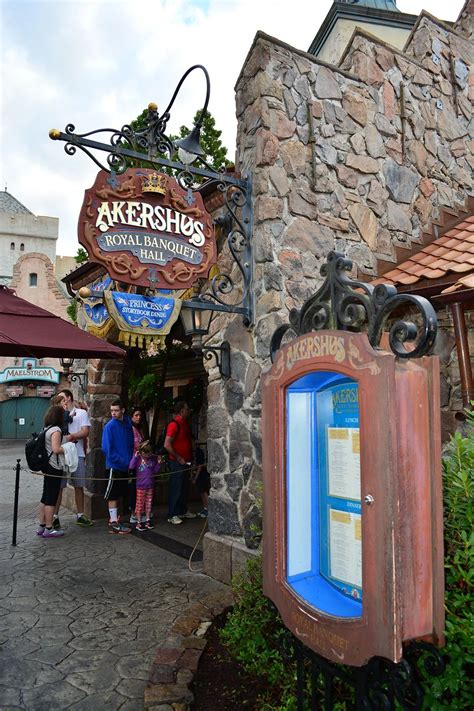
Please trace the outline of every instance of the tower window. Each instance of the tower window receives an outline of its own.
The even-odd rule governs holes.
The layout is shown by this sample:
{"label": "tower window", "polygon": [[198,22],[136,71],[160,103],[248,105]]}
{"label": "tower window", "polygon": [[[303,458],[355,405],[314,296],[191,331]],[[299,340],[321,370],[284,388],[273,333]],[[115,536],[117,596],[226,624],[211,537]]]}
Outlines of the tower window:
{"label": "tower window", "polygon": [[15,243],[13,242],[11,242],[10,246],[10,250],[15,250]]}
{"label": "tower window", "polygon": [[29,286],[32,287],[36,287],[37,285],[37,274],[35,273],[30,273],[29,276]]}
{"label": "tower window", "polygon": [[25,246],[24,243],[21,243],[20,246],[20,251],[24,252],[23,251],[25,250]]}

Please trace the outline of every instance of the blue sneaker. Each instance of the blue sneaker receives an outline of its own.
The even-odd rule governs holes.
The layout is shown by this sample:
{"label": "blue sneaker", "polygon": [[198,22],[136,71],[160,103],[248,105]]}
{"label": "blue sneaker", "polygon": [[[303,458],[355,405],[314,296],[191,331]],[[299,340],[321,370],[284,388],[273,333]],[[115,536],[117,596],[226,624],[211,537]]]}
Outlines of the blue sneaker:
{"label": "blue sneaker", "polygon": [[128,526],[117,521],[109,521],[108,528],[108,532],[111,534],[118,534],[123,535],[131,533],[131,528]]}

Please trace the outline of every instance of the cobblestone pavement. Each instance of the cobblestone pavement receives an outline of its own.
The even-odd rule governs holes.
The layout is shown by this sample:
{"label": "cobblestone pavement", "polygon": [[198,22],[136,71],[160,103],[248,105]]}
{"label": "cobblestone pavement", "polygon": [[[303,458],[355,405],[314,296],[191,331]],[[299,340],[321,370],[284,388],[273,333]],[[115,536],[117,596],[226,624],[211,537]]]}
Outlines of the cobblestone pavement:
{"label": "cobblestone pavement", "polygon": [[225,586],[201,574],[190,573],[185,560],[132,536],[109,536],[102,521],[87,529],[76,526],[72,513],[62,510],[61,521],[66,533],[63,539],[45,540],[36,536],[36,512],[43,480],[27,471],[21,471],[20,501],[17,546],[11,546],[13,500],[16,458],[23,455],[23,442],[0,441],[0,709],[27,709],[31,711],[88,710],[138,711],[143,708],[143,697],[154,652],[179,614],[189,605],[217,592],[227,590]]}

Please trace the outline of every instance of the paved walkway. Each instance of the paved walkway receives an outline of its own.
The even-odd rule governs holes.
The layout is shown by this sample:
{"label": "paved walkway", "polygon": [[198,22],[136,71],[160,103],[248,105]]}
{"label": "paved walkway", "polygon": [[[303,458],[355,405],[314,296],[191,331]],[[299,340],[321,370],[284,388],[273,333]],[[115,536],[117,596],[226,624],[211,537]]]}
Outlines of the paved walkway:
{"label": "paved walkway", "polygon": [[77,711],[140,711],[154,651],[178,616],[187,606],[212,594],[227,590],[225,586],[201,574],[191,573],[185,560],[134,536],[110,536],[105,529],[105,523],[97,523],[92,529],[83,529],[75,524],[72,513],[63,510],[61,520],[67,534],[59,540],[44,540],[36,535],[36,511],[43,481],[25,470],[21,474],[20,499],[17,546],[11,546],[15,459],[23,454],[23,443],[0,440],[0,709],[26,709],[30,711],[59,711],[66,709]]}

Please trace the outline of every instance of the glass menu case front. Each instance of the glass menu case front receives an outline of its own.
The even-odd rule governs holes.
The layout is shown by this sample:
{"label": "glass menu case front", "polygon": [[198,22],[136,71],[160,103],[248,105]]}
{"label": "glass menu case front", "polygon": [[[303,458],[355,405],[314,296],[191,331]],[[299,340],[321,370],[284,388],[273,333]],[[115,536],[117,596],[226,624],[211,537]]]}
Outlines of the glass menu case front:
{"label": "glass menu case front", "polygon": [[362,614],[363,585],[362,576],[362,525],[360,467],[359,391],[358,382],[342,374],[328,371],[318,371],[299,378],[287,388],[286,397],[287,479],[287,548],[286,581],[296,595],[324,614],[344,618],[360,618]]}

